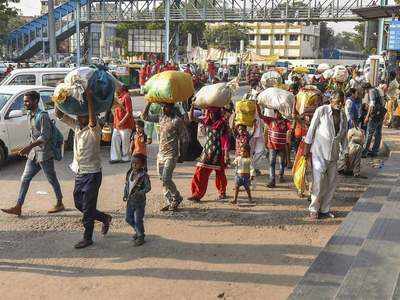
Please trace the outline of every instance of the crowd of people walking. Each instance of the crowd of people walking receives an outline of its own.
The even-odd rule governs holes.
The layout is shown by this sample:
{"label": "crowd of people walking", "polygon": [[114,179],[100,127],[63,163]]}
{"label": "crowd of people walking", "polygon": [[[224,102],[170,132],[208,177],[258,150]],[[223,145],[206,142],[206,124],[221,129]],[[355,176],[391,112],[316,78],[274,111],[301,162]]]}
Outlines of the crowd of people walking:
{"label": "crowd of people walking", "polygon": [[[278,110],[266,110],[257,104],[253,127],[235,123],[235,111],[233,105],[221,108],[213,107],[202,109],[193,105],[193,98],[183,105],[177,104],[148,104],[139,117],[134,119],[132,101],[127,88],[123,86],[118,92],[118,100],[113,108],[114,122],[111,146],[110,163],[131,162],[125,180],[124,199],[127,203],[126,220],[134,229],[135,245],[140,246],[145,242],[144,218],[147,194],[151,189],[147,163],[148,159],[147,146],[154,141],[153,127],[157,126],[158,151],[156,163],[159,178],[162,183],[165,202],[161,207],[162,211],[177,211],[184,199],[173,179],[175,167],[195,148],[187,149],[189,145],[198,140],[197,123],[202,134],[203,142],[198,153],[198,159],[191,182],[189,201],[200,202],[206,195],[210,174],[215,171],[215,185],[219,195],[218,200],[228,199],[226,170],[232,165],[235,169],[235,190],[231,204],[237,204],[240,188],[244,186],[249,202],[253,203],[251,189],[255,187],[263,167],[268,165],[269,173],[267,187],[272,189],[287,179],[287,168],[295,165],[300,156],[306,157],[309,164],[309,189],[298,194],[310,198],[309,213],[312,220],[334,217],[331,206],[338,179],[338,172],[346,175],[361,176],[361,157],[377,157],[381,141],[383,125],[393,126],[396,121],[397,102],[399,94],[399,85],[396,74],[390,74],[389,82],[383,82],[377,87],[372,87],[355,68],[346,82],[334,83],[318,74],[306,82],[303,77],[292,74],[289,89],[295,96],[304,89],[314,88],[319,99],[300,114],[295,105],[300,98],[295,99],[291,117],[285,116]],[[100,153],[101,129],[95,116],[90,90],[87,90],[89,116],[73,118],[56,109],[57,117],[74,130],[74,155],[71,167],[75,175],[75,186],[73,195],[76,208],[83,213],[84,237],[75,247],[83,248],[92,245],[94,221],[102,222],[102,233],[107,235],[112,219],[110,215],[97,210],[97,198],[102,179],[102,171]],[[30,112],[28,118],[30,123],[31,143],[21,150],[20,154],[28,157],[16,206],[1,211],[20,216],[29,184],[35,175],[42,169],[53,188],[58,203],[48,213],[60,212],[65,209],[60,185],[55,171],[51,140],[52,126],[49,116],[38,107],[39,93],[30,92],[24,96],[25,105]],[[249,71],[248,79],[250,88],[245,97],[252,100],[264,89],[260,83],[261,78],[258,67]],[[145,67],[141,78],[147,78],[145,72],[153,72]],[[276,177],[276,163],[279,158],[279,173]],[[218,73],[214,69],[208,76],[214,76]],[[168,70],[175,68],[171,63]],[[221,70],[224,77],[227,71]]]}

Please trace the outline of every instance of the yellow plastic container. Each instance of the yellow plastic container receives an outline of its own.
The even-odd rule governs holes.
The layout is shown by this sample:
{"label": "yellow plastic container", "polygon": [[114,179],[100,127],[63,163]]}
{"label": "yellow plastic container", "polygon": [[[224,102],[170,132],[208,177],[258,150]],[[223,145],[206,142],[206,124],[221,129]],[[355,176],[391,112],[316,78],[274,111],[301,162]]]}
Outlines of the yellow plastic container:
{"label": "yellow plastic container", "polygon": [[102,141],[105,142],[111,142],[112,136],[112,129],[110,125],[104,125],[102,129]]}

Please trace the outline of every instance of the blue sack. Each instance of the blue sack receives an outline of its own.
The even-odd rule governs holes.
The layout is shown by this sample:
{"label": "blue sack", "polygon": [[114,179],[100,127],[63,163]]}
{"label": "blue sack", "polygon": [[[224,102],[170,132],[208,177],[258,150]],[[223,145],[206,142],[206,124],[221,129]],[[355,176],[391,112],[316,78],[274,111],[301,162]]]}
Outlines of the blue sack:
{"label": "blue sack", "polygon": [[[89,80],[88,87],[93,92],[94,108],[96,114],[102,113],[110,109],[112,105],[114,98],[115,90],[115,86],[113,78],[103,69],[97,69]],[[88,115],[88,109],[87,100],[85,96],[83,103],[74,98],[70,96],[63,102],[57,104],[58,108],[63,112],[70,115],[77,115],[84,116]]]}

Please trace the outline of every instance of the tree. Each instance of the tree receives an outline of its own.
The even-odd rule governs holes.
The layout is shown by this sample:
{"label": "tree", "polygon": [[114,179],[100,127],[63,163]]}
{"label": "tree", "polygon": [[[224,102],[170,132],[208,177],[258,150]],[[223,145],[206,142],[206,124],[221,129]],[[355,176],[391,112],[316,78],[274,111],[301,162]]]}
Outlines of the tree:
{"label": "tree", "polygon": [[356,45],[355,41],[357,37],[357,34],[349,32],[342,32],[335,35],[334,40],[335,48],[352,51],[361,51],[362,48],[357,44]]}
{"label": "tree", "polygon": [[243,40],[246,46],[248,44],[249,40],[248,36],[249,28],[243,25],[232,23],[231,23],[213,27],[209,26],[205,29],[204,37],[207,44],[214,47],[227,49],[233,51],[240,51],[240,41]]}
{"label": "tree", "polygon": [[10,7],[10,3],[17,3],[20,1],[18,0],[0,0],[0,40],[4,39],[6,34],[10,31],[22,23],[17,20],[18,13],[18,10],[14,8]]}

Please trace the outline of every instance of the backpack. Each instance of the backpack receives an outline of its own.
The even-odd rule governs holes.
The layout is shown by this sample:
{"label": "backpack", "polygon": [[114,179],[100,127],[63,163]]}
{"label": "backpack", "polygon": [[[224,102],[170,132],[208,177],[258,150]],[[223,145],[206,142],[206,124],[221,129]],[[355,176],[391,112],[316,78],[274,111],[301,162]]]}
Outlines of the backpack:
{"label": "backpack", "polygon": [[[51,126],[51,135],[49,143],[52,151],[54,160],[59,161],[63,160],[62,159],[63,155],[62,147],[64,142],[64,138],[62,134],[58,128],[56,127],[55,120],[50,120]],[[40,110],[39,109],[35,116],[35,125],[38,130],[40,129],[40,123],[42,114],[47,112]]]}
{"label": "backpack", "polygon": [[374,105],[373,109],[371,113],[371,119],[374,121],[378,122],[383,120],[387,111],[384,105],[382,97],[377,89],[373,89]]}

